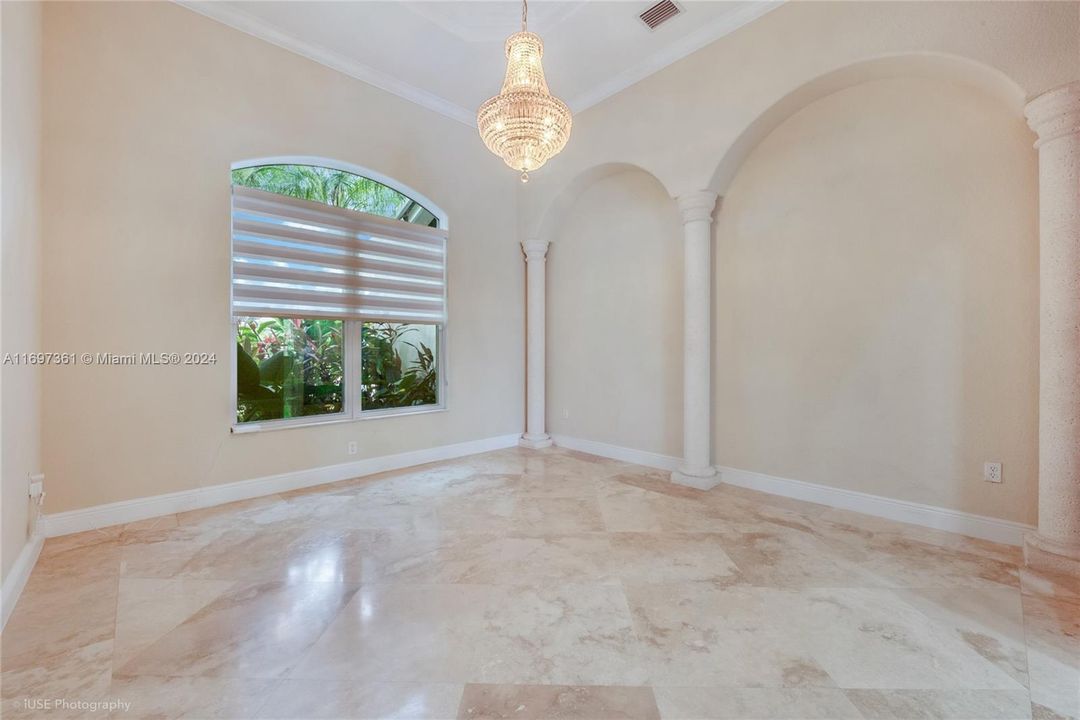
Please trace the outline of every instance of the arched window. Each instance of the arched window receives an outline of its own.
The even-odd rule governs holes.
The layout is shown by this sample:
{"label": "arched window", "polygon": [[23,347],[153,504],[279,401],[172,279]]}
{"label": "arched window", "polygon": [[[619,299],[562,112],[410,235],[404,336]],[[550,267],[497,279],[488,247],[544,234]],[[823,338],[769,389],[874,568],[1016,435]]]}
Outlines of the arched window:
{"label": "arched window", "polygon": [[442,359],[446,313],[446,217],[422,197],[375,174],[338,163],[285,159],[236,164],[232,171],[232,309],[236,331],[236,430],[439,409],[444,406]]}

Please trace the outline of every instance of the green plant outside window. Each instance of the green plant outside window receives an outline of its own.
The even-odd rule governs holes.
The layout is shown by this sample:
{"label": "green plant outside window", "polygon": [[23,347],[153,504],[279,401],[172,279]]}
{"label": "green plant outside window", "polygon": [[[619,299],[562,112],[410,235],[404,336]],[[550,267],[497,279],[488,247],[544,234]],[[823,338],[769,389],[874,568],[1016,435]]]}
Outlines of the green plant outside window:
{"label": "green plant outside window", "polygon": [[364,322],[362,332],[362,410],[374,410],[438,404],[438,380],[437,376],[438,354],[438,328],[434,325],[410,325],[391,323]]}

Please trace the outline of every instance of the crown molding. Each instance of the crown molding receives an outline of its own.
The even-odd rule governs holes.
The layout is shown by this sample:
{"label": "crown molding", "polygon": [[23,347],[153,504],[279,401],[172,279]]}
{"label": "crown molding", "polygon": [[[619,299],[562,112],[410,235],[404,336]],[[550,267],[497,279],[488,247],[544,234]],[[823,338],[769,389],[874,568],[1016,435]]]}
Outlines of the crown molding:
{"label": "crown molding", "polygon": [[673,45],[666,47],[610,79],[583,93],[578,94],[567,102],[573,112],[581,112],[616,94],[713,42],[781,6],[786,0],[771,1],[746,5],[700,28]]}
{"label": "crown molding", "polygon": [[178,5],[187,9],[338,71],[468,126],[476,128],[476,116],[474,112],[435,94],[402,81],[367,65],[299,39],[275,26],[221,3],[189,0],[172,0]]}

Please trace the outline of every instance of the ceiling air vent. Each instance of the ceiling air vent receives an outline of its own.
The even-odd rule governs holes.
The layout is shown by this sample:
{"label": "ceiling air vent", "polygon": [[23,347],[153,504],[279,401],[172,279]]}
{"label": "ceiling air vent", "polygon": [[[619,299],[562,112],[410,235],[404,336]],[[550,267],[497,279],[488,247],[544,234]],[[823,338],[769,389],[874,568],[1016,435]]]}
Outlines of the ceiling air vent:
{"label": "ceiling air vent", "polygon": [[640,19],[650,30],[654,30],[662,24],[677,15],[683,12],[681,7],[671,0],[662,0],[640,14]]}

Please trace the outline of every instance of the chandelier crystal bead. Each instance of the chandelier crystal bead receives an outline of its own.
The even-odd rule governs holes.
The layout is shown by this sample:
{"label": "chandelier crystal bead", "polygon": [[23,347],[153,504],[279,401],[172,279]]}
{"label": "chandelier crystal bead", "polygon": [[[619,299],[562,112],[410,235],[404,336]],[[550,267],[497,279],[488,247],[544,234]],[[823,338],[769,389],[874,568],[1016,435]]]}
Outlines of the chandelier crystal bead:
{"label": "chandelier crystal bead", "polygon": [[571,133],[572,115],[566,104],[550,94],[542,67],[543,43],[539,36],[526,29],[527,6],[523,4],[522,31],[510,35],[505,44],[507,66],[501,92],[481,105],[478,112],[478,128],[484,144],[510,167],[521,171],[522,182],[527,182],[529,172],[538,169],[565,147]]}

